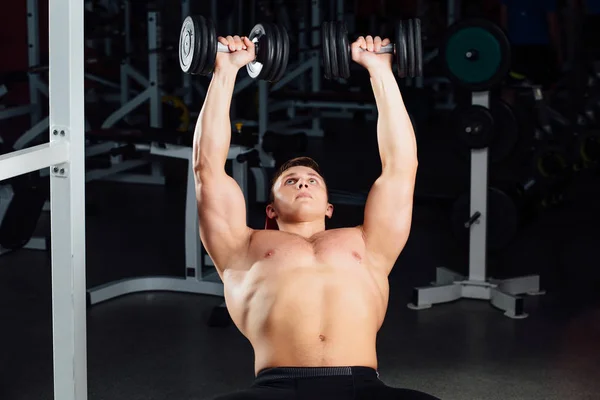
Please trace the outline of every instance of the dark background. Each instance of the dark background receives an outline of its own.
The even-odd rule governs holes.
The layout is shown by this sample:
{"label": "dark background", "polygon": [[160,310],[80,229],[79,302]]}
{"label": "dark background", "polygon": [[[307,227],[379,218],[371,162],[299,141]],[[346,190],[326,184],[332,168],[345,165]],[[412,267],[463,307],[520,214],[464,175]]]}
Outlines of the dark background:
{"label": "dark background", "polygon": [[[470,91],[449,81],[434,89],[430,79],[446,76],[443,60],[436,56],[424,66],[424,87],[399,79],[403,97],[416,127],[419,162],[411,236],[390,277],[391,295],[387,317],[378,339],[381,378],[390,385],[424,391],[444,399],[594,399],[600,391],[597,379],[600,369],[600,275],[598,261],[600,210],[598,180],[600,109],[594,101],[600,94],[600,84],[593,74],[594,60],[599,60],[598,7],[594,1],[462,1],[451,11],[443,1],[344,1],[344,17],[353,38],[360,34],[392,35],[396,19],[422,18],[425,54],[444,48],[449,10],[461,20],[475,16],[497,24],[507,34],[512,50],[511,70],[526,76],[507,75],[489,92],[492,99],[510,104],[511,113],[504,115],[491,152],[514,141],[514,147],[489,167],[489,185],[503,190],[500,202],[489,207],[488,275],[498,279],[540,273],[545,296],[526,298],[527,320],[511,320],[485,301],[463,300],[417,312],[406,309],[414,287],[428,285],[439,265],[468,273],[468,247],[461,232],[458,199],[469,191],[469,150],[456,133],[457,110],[470,103]],[[249,344],[234,326],[208,327],[211,312],[223,299],[210,296],[170,293],[144,293],[125,296],[89,308],[87,321],[89,399],[203,399],[247,387],[253,380],[253,353]],[[165,186],[93,181],[86,185],[86,254],[88,288],[125,277],[153,275],[184,276],[184,212],[186,163],[165,162]],[[50,261],[47,252],[23,249],[0,255],[0,399],[53,399]],[[303,149],[284,141],[273,154],[278,164],[295,155],[308,155],[318,160],[328,181],[336,211],[328,228],[360,224],[363,206],[343,203],[341,193],[351,192],[360,200],[380,173],[376,120],[369,120],[364,113],[355,111],[351,119],[322,118],[323,137],[309,137]],[[179,2],[132,2],[131,30],[135,52],[129,59],[130,64],[147,75],[146,13],[150,7],[161,13],[161,86],[167,93],[180,95],[182,86],[176,51],[182,17]],[[7,2],[0,14],[0,82],[9,92],[0,98],[0,109],[29,104],[26,2]],[[299,17],[310,19],[310,1],[227,1],[218,1],[216,26],[221,35],[228,23],[236,33],[247,33],[256,22],[271,21],[285,25],[290,34],[290,64],[297,59]],[[116,2],[86,2],[86,57],[102,59],[85,71],[119,83],[119,68],[124,59],[121,39],[122,19]],[[95,130],[119,104],[102,99],[110,90],[87,80],[86,116]],[[322,80],[322,91],[337,93],[339,99],[352,90],[368,96],[371,90],[367,73],[354,64],[349,81]],[[232,119],[257,120],[257,87],[255,83],[234,97]],[[29,116],[0,120],[0,134],[4,153],[31,124]],[[39,0],[40,64],[48,62],[48,3]],[[256,229],[262,227],[265,204],[251,202],[249,224]],[[198,92],[187,106],[192,115],[188,140],[204,98]],[[178,114],[167,107],[163,109],[163,130],[175,131]],[[335,2],[320,1],[320,21],[335,19]],[[143,132],[148,123],[147,105],[137,108],[135,128]],[[546,167],[554,171],[551,178],[540,179],[539,154],[550,154]],[[211,15],[210,1],[191,2],[192,14]],[[47,236],[50,232],[47,212],[42,213],[35,235]],[[112,55],[107,57],[97,39],[112,38]],[[256,127],[243,126],[241,141],[256,136]],[[534,177],[538,184],[524,195],[515,195]],[[532,85],[544,91],[544,103],[535,102]],[[192,80],[207,88],[210,77],[194,76]],[[449,109],[441,106],[450,94],[456,102]],[[586,157],[582,158],[581,139],[587,137]],[[44,178],[27,176],[44,188]],[[517,213],[496,205],[517,205]],[[29,183],[11,180],[16,189]],[[10,233],[5,220],[0,236]],[[271,123],[286,117],[272,114]],[[556,154],[565,163],[555,166]],[[559,117],[547,117],[549,108]],[[512,114],[516,125],[506,124]]]}

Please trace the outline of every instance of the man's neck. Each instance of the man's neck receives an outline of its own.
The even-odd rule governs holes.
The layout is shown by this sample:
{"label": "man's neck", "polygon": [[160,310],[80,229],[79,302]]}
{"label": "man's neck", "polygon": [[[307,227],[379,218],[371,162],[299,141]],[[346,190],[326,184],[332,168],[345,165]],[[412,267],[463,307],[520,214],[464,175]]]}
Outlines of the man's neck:
{"label": "man's neck", "polygon": [[278,222],[279,230],[285,232],[289,233],[296,234],[307,239],[311,238],[312,236],[325,230],[325,225],[324,221],[316,221],[312,222],[308,222],[288,223]]}

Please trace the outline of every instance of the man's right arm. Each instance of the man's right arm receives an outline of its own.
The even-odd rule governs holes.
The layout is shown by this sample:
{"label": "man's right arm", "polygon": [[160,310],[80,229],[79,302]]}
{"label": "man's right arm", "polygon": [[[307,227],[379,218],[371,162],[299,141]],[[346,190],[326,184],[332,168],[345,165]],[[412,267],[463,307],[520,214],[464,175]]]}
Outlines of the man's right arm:
{"label": "man's right arm", "polygon": [[237,182],[226,173],[225,166],[230,145],[231,133],[229,111],[237,73],[236,68],[225,68],[214,71],[205,100],[196,125],[193,146],[193,163],[201,238],[203,243],[219,272],[231,267],[237,258],[245,253],[251,232],[246,223],[246,213],[244,196]]}

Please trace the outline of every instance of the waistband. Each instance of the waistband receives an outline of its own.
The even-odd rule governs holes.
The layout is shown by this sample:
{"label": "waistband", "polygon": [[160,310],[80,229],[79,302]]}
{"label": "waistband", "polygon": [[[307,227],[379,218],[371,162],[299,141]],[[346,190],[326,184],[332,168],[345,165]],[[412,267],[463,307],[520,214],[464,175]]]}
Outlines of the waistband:
{"label": "waistband", "polygon": [[277,367],[264,369],[258,372],[254,382],[258,384],[275,380],[290,379],[298,379],[320,377],[343,376],[359,376],[369,378],[379,379],[379,375],[378,371],[370,367],[354,366],[348,366],[344,367]]}

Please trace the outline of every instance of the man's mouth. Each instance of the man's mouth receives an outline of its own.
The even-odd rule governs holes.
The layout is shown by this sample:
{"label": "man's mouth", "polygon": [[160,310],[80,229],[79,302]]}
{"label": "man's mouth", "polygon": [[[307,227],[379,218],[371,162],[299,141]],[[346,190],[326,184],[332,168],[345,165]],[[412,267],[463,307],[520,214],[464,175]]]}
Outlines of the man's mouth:
{"label": "man's mouth", "polygon": [[306,193],[301,193],[297,195],[296,198],[312,198],[312,196],[310,194]]}

